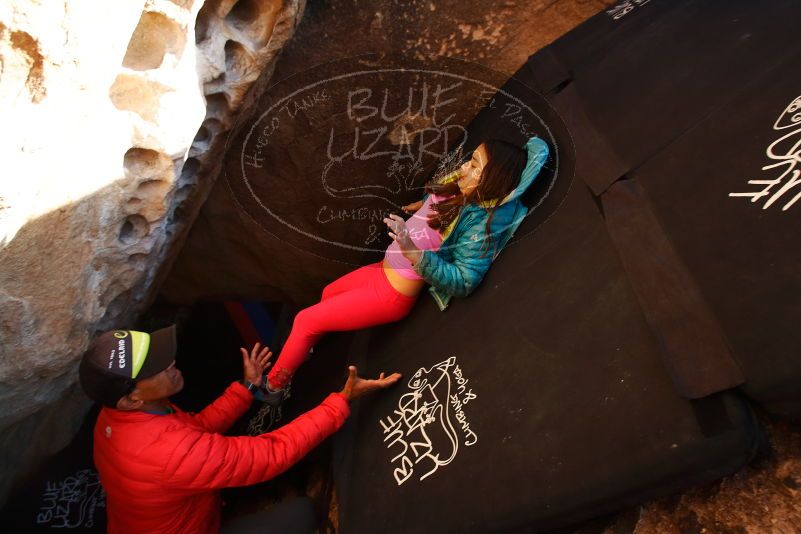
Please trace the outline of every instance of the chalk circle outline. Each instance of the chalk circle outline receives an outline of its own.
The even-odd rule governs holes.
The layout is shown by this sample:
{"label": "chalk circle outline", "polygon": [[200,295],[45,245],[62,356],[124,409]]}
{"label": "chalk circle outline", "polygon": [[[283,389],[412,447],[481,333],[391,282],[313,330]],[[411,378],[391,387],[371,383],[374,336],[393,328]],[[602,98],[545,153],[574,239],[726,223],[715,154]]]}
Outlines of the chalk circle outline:
{"label": "chalk circle outline", "polygon": [[[564,202],[571,188],[575,174],[575,169],[565,178],[560,178],[560,160],[571,154],[563,154],[556,137],[546,121],[527,104],[517,97],[506,91],[489,83],[465,76],[454,74],[441,70],[400,67],[392,67],[355,71],[325,78],[304,86],[283,97],[274,103],[253,122],[242,142],[242,148],[238,158],[242,181],[251,197],[261,209],[281,224],[297,233],[313,240],[344,249],[362,252],[384,253],[386,247],[374,248],[352,245],[323,238],[300,228],[285,220],[267,207],[253,190],[245,169],[245,153],[249,142],[258,125],[275,110],[299,94],[326,83],[357,76],[392,73],[441,75],[487,88],[494,92],[494,97],[501,95],[515,102],[535,117],[547,133],[553,150],[548,158],[553,158],[553,175],[547,189],[534,205],[530,207],[520,223],[520,226],[549,198],[557,182],[567,181],[565,192],[559,203],[547,217],[521,235],[514,234],[506,245],[508,247],[518,242],[535,231],[556,213]],[[223,177],[234,200],[237,204],[257,226],[280,241],[311,254],[329,260],[343,262],[341,260],[306,249],[283,238],[267,228],[240,202],[228,176],[227,165],[222,164]],[[572,149],[575,145],[571,134],[564,121],[555,108],[541,95],[518,79],[514,77],[515,82],[536,96],[549,112],[560,121]],[[375,54],[364,55],[338,59],[327,63],[323,63],[279,81],[272,85],[266,91],[301,75],[332,64],[352,60],[365,62],[366,57],[374,58]],[[473,62],[458,58],[446,58],[450,61],[477,65],[482,69],[503,75],[506,83],[513,77]],[[233,137],[241,131],[234,125],[228,133],[225,153],[230,148]]]}

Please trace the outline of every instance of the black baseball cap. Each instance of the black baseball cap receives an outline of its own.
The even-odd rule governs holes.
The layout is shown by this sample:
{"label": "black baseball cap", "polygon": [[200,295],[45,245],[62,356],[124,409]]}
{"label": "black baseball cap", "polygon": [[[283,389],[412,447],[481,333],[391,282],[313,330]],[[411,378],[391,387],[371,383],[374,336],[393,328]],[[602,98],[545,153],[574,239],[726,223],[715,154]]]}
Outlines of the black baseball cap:
{"label": "black baseball cap", "polygon": [[177,345],[176,341],[175,324],[149,334],[144,332],[129,330],[115,330],[102,333],[91,344],[84,354],[79,367],[79,375],[81,386],[90,398],[112,408],[116,408],[118,400],[134,389],[136,381],[156,375],[167,368],[175,359]]}

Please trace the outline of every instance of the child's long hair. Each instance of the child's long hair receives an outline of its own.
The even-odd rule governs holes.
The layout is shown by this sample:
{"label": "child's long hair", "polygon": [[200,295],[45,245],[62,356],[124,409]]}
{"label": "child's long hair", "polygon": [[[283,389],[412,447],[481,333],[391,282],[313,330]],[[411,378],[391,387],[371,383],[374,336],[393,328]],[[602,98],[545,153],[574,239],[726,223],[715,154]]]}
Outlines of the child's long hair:
{"label": "child's long hair", "polygon": [[442,232],[458,216],[463,206],[469,203],[492,202],[488,208],[489,214],[486,225],[486,236],[481,257],[486,254],[491,239],[493,244],[493,256],[495,251],[495,243],[490,230],[490,226],[495,210],[504,197],[517,187],[523,170],[527,161],[527,154],[524,149],[502,140],[488,139],[483,142],[489,159],[483,168],[478,186],[466,196],[461,193],[456,180],[446,183],[430,182],[424,186],[426,193],[452,197],[432,205],[433,212],[428,221],[429,227]]}

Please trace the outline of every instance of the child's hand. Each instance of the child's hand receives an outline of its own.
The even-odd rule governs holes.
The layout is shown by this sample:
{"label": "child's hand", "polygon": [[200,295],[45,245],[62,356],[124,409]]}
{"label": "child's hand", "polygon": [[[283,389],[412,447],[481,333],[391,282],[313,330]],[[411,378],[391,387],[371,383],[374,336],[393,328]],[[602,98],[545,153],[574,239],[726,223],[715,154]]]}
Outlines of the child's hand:
{"label": "child's hand", "polygon": [[406,221],[400,216],[396,214],[390,214],[389,217],[382,219],[388,225],[388,233],[391,238],[396,241],[403,252],[416,248],[411,238],[409,230],[406,225]]}
{"label": "child's hand", "polygon": [[402,211],[403,211],[407,213],[412,214],[414,213],[421,208],[423,204],[422,200],[401,207]]}
{"label": "child's hand", "polygon": [[413,242],[408,228],[404,219],[398,215],[394,214],[390,214],[388,218],[384,218],[384,222],[388,225],[389,229],[388,234],[398,245],[403,256],[407,258],[414,266],[419,260],[422,253]]}

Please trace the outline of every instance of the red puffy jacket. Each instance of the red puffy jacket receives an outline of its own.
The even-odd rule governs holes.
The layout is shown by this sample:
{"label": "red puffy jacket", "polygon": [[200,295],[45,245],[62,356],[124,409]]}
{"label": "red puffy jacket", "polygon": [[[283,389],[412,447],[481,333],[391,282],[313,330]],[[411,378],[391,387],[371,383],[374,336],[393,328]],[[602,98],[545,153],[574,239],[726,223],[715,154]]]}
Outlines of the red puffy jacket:
{"label": "red puffy jacket", "polygon": [[322,404],[279,429],[259,436],[227,437],[222,435],[250,406],[253,396],[239,383],[234,383],[214,402],[197,414],[186,413],[173,405],[176,414],[158,415],[136,411],[128,412],[103,407],[94,428],[94,460],[107,495],[108,533],[215,533],[219,531],[221,507],[218,489],[226,487],[249,485],[271,479],[286,470],[341,426],[350,412],[345,397],[337,393],[329,395]]}

